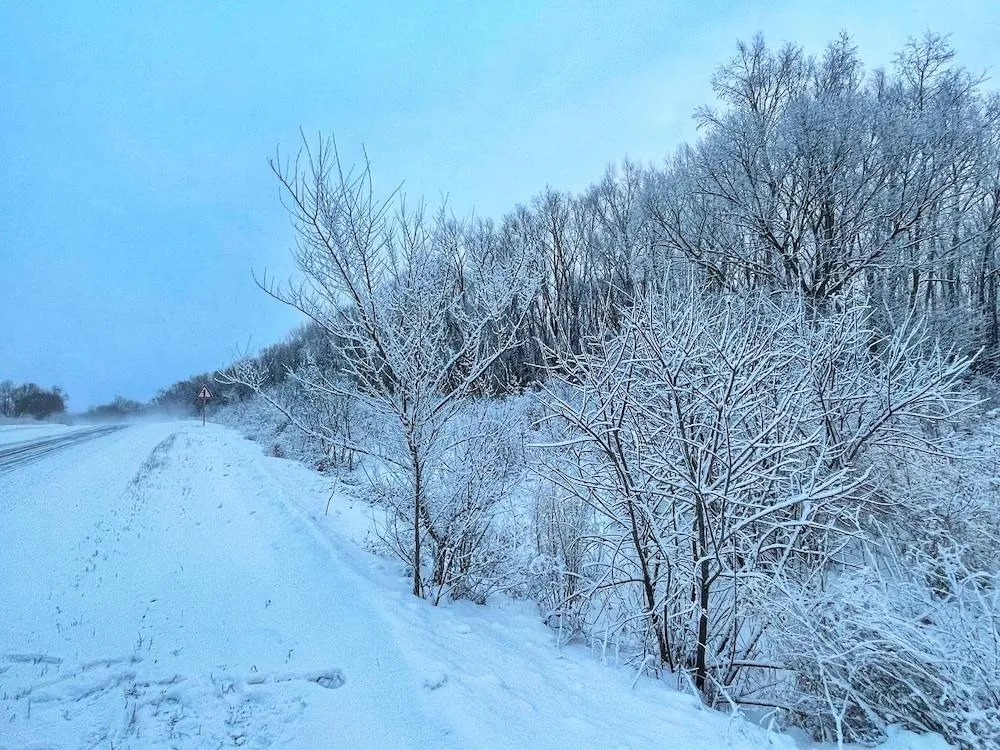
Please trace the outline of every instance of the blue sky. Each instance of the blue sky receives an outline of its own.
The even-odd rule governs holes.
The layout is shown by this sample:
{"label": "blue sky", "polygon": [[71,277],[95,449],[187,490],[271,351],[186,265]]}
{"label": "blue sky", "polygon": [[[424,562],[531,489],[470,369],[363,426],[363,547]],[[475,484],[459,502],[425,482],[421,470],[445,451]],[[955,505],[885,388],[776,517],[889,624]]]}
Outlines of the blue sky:
{"label": "blue sky", "polygon": [[816,53],[842,29],[852,34],[868,66],[885,65],[908,38],[929,29],[951,34],[961,62],[973,70],[1000,69],[1000,4],[992,0],[939,2],[515,2],[37,2],[0,0],[0,378],[64,386],[76,411],[120,395],[144,400],[175,380],[225,365],[241,350],[277,341],[301,320],[254,287],[250,270],[290,276],[292,234],[266,161],[276,148],[295,149],[299,131],[334,133],[348,160],[364,145],[373,161],[376,184],[388,191],[403,181],[406,193],[436,202],[446,195],[453,212],[497,216],[546,187],[575,191],[600,178],[606,163],[628,157],[657,162],[695,134],[691,111],[711,101],[710,76],[734,51],[736,40],[762,31],[771,42],[794,41]]}

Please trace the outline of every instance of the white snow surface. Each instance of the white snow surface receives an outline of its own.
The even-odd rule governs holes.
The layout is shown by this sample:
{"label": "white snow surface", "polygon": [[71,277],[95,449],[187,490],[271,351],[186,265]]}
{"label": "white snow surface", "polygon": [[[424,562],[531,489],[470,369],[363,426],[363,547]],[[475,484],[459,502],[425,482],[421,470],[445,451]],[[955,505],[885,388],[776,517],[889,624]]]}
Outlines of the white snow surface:
{"label": "white snow surface", "polygon": [[[0,478],[0,748],[534,748],[672,748],[696,750],[807,747],[807,742],[703,707],[694,697],[623,667],[602,664],[598,656],[581,646],[559,647],[531,605],[505,600],[485,606],[458,604],[436,608],[409,595],[402,568],[362,547],[368,515],[363,505],[336,494],[330,502],[331,481],[292,461],[265,457],[259,446],[220,426],[185,422],[140,425],[63,450]],[[897,731],[883,747],[893,750],[938,750],[947,746],[940,738]]]}

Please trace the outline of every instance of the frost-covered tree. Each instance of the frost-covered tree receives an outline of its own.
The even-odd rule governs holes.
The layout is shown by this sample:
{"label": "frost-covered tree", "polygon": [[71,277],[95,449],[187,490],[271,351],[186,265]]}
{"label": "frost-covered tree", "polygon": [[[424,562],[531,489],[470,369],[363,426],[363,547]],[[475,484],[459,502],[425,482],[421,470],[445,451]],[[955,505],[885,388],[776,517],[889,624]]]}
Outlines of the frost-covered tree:
{"label": "frost-covered tree", "polygon": [[[323,395],[349,398],[381,419],[385,434],[375,444],[349,444],[346,435],[330,434],[350,448],[394,467],[404,479],[409,508],[405,522],[414,596],[426,594],[428,576],[440,584],[440,565],[432,562],[425,571],[425,546],[431,546],[433,561],[445,554],[428,502],[428,483],[451,441],[449,426],[465,400],[483,386],[484,378],[501,354],[515,344],[520,321],[532,292],[532,276],[525,257],[488,246],[468,246],[466,229],[442,211],[429,218],[421,205],[412,211],[396,193],[384,199],[375,196],[367,160],[358,171],[345,170],[332,141],[323,141],[311,149],[307,143],[294,163],[272,162],[297,234],[295,259],[304,279],[299,285],[281,288],[262,282],[269,294],[306,314],[324,333],[341,369],[335,373],[314,370],[296,378],[305,389]],[[262,389],[263,379],[253,368],[237,365],[228,378]]]}
{"label": "frost-covered tree", "polygon": [[732,689],[747,669],[757,666],[767,624],[755,607],[777,580],[824,575],[845,563],[869,517],[877,516],[872,451],[935,446],[928,425],[951,419],[964,405],[955,385],[969,363],[936,351],[927,356],[921,334],[904,328],[884,341],[870,325],[870,317],[856,311],[817,319],[802,298],[794,295],[714,295],[685,284],[638,301],[626,312],[621,330],[565,363],[560,388],[549,389],[549,406],[567,428],[551,466],[553,480],[574,497],[592,506],[597,520],[590,533],[590,596],[619,601],[611,629],[637,628],[661,666],[690,671],[698,689],[717,699]]}
{"label": "frost-covered tree", "polygon": [[711,281],[730,290],[764,285],[796,289],[818,304],[840,295],[869,295],[896,307],[927,312],[976,307],[970,296],[978,286],[979,308],[990,295],[992,252],[996,230],[994,177],[997,168],[996,145],[1000,132],[996,99],[980,93],[981,80],[951,62],[954,54],[942,37],[931,34],[909,43],[890,70],[866,75],[853,43],[844,35],[829,46],[821,58],[813,59],[792,44],[773,51],[760,36],[738,48],[738,54],[718,71],[713,83],[721,106],[698,112],[703,138],[683,148],[666,170],[650,174],[646,197],[648,214],[664,250],[681,254],[704,269]]}

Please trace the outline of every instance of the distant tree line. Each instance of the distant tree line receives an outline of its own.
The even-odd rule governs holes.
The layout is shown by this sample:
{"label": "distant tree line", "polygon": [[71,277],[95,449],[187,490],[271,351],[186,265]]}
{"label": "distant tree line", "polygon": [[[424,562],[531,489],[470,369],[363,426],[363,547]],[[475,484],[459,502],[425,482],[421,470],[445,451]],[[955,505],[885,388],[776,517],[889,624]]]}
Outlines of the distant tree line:
{"label": "distant tree line", "polygon": [[84,415],[85,419],[98,420],[119,420],[128,417],[136,416],[142,413],[147,407],[141,402],[118,396],[109,403],[96,406],[89,409]]}
{"label": "distant tree line", "polygon": [[[311,322],[292,332],[282,341],[265,347],[258,353],[248,357],[258,364],[270,383],[277,385],[283,383],[290,373],[300,369],[308,361],[319,362],[324,367],[334,367],[334,353],[319,327]],[[218,381],[216,372],[205,372],[186,378],[160,390],[150,402],[149,407],[152,411],[167,411],[174,414],[190,416],[196,414],[199,408],[198,394],[204,385],[208,385],[213,395],[211,403],[213,407],[236,404],[255,396],[254,390],[246,385]]]}
{"label": "distant tree line", "polygon": [[47,390],[34,383],[15,385],[11,380],[0,382],[0,416],[13,418],[26,416],[41,419],[64,413],[68,396],[60,387],[55,386]]}

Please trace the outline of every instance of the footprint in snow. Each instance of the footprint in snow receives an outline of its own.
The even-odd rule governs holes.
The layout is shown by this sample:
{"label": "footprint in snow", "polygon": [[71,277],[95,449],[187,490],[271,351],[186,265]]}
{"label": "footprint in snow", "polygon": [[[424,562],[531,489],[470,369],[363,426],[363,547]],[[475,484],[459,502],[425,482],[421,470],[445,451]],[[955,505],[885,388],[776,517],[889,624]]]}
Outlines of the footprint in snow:
{"label": "footprint in snow", "polygon": [[447,683],[448,679],[447,673],[440,672],[426,677],[423,682],[423,687],[431,691],[439,689]]}
{"label": "footprint in snow", "polygon": [[344,685],[346,681],[342,673],[338,670],[331,670],[330,672],[322,673],[307,679],[318,684],[321,687],[329,689],[335,689]]}
{"label": "footprint in snow", "polygon": [[305,673],[256,673],[249,676],[245,679],[247,685],[260,685],[268,683],[299,681],[313,682],[326,689],[336,689],[342,687],[346,682],[346,678],[341,670],[335,668]]}

